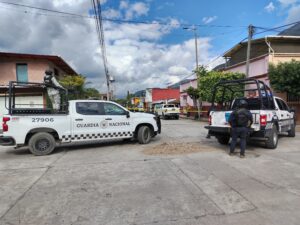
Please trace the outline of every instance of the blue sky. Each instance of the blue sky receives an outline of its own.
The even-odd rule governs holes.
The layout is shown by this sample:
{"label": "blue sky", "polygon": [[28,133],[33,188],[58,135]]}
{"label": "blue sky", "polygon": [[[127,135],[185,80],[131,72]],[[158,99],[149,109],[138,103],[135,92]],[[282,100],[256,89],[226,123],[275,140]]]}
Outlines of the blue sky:
{"label": "blue sky", "polygon": [[[234,45],[247,36],[247,26],[250,24],[260,27],[270,28],[297,21],[300,17],[292,21],[288,18],[288,14],[292,7],[298,6],[297,1],[289,0],[285,1],[255,0],[229,0],[225,1],[215,0],[206,1],[200,0],[152,0],[147,1],[141,1],[149,6],[149,12],[145,15],[140,16],[137,20],[146,21],[163,21],[167,18],[174,18],[183,24],[192,24],[203,25],[196,28],[199,36],[212,38],[213,51],[220,54]],[[188,39],[193,38],[193,32],[189,32],[179,27],[161,38],[158,42],[166,44],[173,44],[180,43]],[[119,1],[109,1],[104,5],[104,9],[119,7]],[[268,34],[275,34],[278,32],[272,31],[255,37],[262,36]],[[224,26],[231,26],[229,27],[211,27],[211,25]],[[142,2],[140,1],[129,1],[132,2]],[[211,22],[207,21],[211,18]]]}
{"label": "blue sky", "polygon": [[[103,17],[114,20],[147,21],[151,24],[103,21],[109,73],[115,78],[114,91],[117,96],[124,96],[128,91],[133,92],[147,88],[156,87],[164,87],[187,77],[191,77],[192,72],[195,67],[195,48],[193,31],[182,30],[183,24],[197,25],[199,57],[200,64],[212,68],[222,62],[222,58],[214,59],[239,42],[247,36],[247,25],[252,24],[259,27],[270,28],[300,20],[300,0],[229,0],[225,1],[217,0],[204,1],[200,0],[101,0]],[[77,72],[86,76],[91,86],[96,88],[101,92],[106,93],[106,83],[102,60],[94,20],[90,18],[74,17],[20,6],[3,4],[0,0],[0,51],[53,55],[59,55],[74,68]],[[13,3],[23,4],[48,9],[73,13],[88,16],[92,8],[90,0],[6,0]],[[277,34],[273,32],[260,35]],[[163,24],[152,24],[158,21]]]}

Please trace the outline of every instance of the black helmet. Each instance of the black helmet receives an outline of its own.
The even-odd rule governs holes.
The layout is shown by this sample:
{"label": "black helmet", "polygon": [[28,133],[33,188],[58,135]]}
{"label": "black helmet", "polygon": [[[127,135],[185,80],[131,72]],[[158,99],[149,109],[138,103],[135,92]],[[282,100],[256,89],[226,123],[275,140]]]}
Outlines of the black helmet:
{"label": "black helmet", "polygon": [[46,70],[45,73],[47,75],[52,75],[53,73],[54,72],[50,70]]}
{"label": "black helmet", "polygon": [[239,108],[247,108],[248,106],[248,104],[246,100],[242,99],[239,101]]}

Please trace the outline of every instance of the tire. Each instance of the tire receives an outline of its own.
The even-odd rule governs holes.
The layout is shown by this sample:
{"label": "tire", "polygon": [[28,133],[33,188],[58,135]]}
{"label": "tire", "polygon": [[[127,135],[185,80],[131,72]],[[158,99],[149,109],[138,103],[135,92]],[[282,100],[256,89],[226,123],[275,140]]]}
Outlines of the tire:
{"label": "tire", "polygon": [[276,126],[274,125],[272,129],[271,134],[269,138],[266,142],[265,145],[266,143],[266,148],[271,149],[276,149],[278,144],[278,131]]}
{"label": "tire", "polygon": [[50,154],[54,149],[56,146],[56,142],[54,138],[51,134],[44,132],[39,132],[41,133],[37,133],[32,136],[29,141],[28,146],[31,153],[36,156],[41,156]]}
{"label": "tire", "polygon": [[179,115],[178,115],[174,117],[176,118],[174,119],[179,120]]}
{"label": "tire", "polygon": [[219,143],[223,145],[228,145],[230,138],[230,136],[218,136],[216,137]]}
{"label": "tire", "polygon": [[139,143],[142,144],[148,144],[150,142],[152,134],[151,136],[151,129],[147,126],[141,126],[140,128],[139,126],[137,138]]}
{"label": "tire", "polygon": [[295,121],[291,127],[291,130],[288,131],[288,137],[295,137],[296,136],[295,125]]}

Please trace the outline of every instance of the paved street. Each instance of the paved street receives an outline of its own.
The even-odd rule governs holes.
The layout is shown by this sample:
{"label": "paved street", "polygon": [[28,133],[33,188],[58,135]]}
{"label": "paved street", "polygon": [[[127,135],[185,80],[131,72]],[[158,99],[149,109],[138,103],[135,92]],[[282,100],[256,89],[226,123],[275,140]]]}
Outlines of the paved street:
{"label": "paved street", "polygon": [[[245,159],[240,159],[238,155],[231,157],[226,154],[227,146],[220,146],[215,138],[207,139],[203,123],[187,120],[163,120],[163,133],[155,138],[149,145],[143,145],[133,142],[100,143],[86,146],[62,147],[49,156],[37,157],[30,154],[28,150],[15,150],[11,148],[0,147],[0,224],[10,225],[15,224],[42,225],[46,224],[101,225],[151,224],[160,225],[193,225],[197,224],[222,225],[258,224],[286,225],[299,224],[300,218],[300,143],[299,134],[296,138],[280,137],[278,149],[274,150],[264,149],[261,145],[251,144],[248,148]],[[198,152],[188,154],[154,155],[143,153],[146,149],[159,147],[161,145],[182,145],[182,143],[200,147]]]}

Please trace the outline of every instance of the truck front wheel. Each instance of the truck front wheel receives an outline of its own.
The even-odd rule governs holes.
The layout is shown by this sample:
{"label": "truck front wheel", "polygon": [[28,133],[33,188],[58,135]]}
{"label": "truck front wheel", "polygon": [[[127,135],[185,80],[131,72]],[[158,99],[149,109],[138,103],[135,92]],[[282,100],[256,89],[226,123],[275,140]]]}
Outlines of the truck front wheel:
{"label": "truck front wheel", "polygon": [[294,124],[291,125],[291,128],[288,132],[288,136],[291,137],[295,137],[296,136],[295,127],[295,121]]}
{"label": "truck front wheel", "polygon": [[218,136],[216,137],[219,143],[223,145],[227,145],[229,143],[230,137],[231,136]]}
{"label": "truck front wheel", "polygon": [[278,141],[278,134],[277,127],[274,125],[272,129],[269,137],[267,141],[266,142],[266,147],[270,149],[275,149],[277,147]]}
{"label": "truck front wheel", "polygon": [[137,138],[139,143],[142,144],[146,144],[150,142],[151,136],[151,129],[147,126],[141,126],[140,128],[139,126]]}
{"label": "truck front wheel", "polygon": [[44,132],[40,132],[35,134],[30,138],[30,139],[28,144],[30,152],[33,154],[37,156],[41,156],[49,154],[53,151],[56,145],[55,139],[54,138],[51,134]]}

